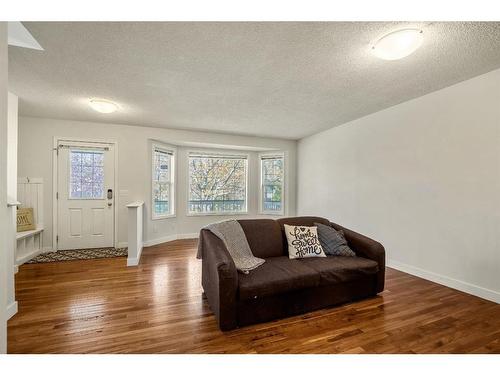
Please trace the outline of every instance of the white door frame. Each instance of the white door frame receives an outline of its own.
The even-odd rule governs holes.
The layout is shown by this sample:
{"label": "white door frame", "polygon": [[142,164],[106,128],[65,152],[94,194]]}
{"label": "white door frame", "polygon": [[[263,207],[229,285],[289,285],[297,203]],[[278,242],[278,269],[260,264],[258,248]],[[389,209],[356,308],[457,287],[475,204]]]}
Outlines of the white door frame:
{"label": "white door frame", "polygon": [[116,141],[112,141],[99,139],[85,139],[73,137],[55,137],[53,139],[53,176],[52,197],[53,221],[52,225],[53,229],[52,238],[52,250],[57,251],[58,219],[58,201],[56,196],[58,187],[58,146],[59,142],[71,142],[94,143],[112,145],[114,150],[114,189],[115,193],[114,212],[114,222],[113,245],[116,248],[118,244],[118,201],[119,195],[116,193],[119,191],[118,184],[118,144]]}

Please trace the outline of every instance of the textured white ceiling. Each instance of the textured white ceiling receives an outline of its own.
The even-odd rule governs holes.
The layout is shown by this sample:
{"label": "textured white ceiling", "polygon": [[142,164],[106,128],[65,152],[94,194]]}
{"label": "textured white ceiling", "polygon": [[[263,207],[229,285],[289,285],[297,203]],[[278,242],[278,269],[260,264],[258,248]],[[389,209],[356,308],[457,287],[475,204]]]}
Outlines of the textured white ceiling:
{"label": "textured white ceiling", "polygon": [[[46,51],[9,47],[9,82],[11,90],[20,96],[20,115],[210,131],[297,139],[439,89],[500,67],[500,23],[389,23],[383,22],[277,23],[115,23],[111,22],[93,23],[23,23]],[[370,52],[370,43],[388,32],[407,26],[421,27],[425,33],[422,47],[409,57],[396,61],[385,61],[375,58]],[[99,97],[115,101],[121,108],[117,113],[105,115],[94,112],[87,104],[88,98]]]}

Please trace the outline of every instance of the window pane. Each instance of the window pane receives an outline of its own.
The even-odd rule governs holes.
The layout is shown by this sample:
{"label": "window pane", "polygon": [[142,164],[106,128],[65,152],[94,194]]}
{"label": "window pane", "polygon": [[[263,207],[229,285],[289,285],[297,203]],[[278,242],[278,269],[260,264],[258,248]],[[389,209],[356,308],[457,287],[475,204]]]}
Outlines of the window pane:
{"label": "window pane", "polygon": [[169,153],[163,152],[159,150],[155,150],[153,155],[153,190],[154,214],[159,216],[163,215],[167,215],[171,213],[170,201],[171,173],[171,165],[172,157]]}
{"label": "window pane", "polygon": [[89,199],[93,198],[93,189],[92,184],[82,184],[82,194],[81,198]]}
{"label": "window pane", "polygon": [[70,199],[103,199],[104,193],[104,176],[103,172],[104,154],[98,151],[70,151],[70,189],[69,193]]}
{"label": "window pane", "polygon": [[247,160],[240,158],[205,156],[189,156],[189,212],[196,213],[246,212],[246,176]]}
{"label": "window pane", "polygon": [[169,206],[169,189],[170,185],[165,183],[155,182],[153,184],[153,192],[154,204],[155,214],[160,215],[164,215],[170,213]]}
{"label": "window pane", "polygon": [[159,151],[155,151],[154,156],[155,160],[154,161],[154,169],[155,175],[153,176],[153,180],[156,181],[166,182],[170,180],[170,161],[171,155]]}
{"label": "window pane", "polygon": [[275,158],[266,158],[261,160],[262,174],[262,185],[263,202],[262,207],[264,211],[279,212],[283,211],[283,179],[284,175],[283,166],[283,157],[277,157]]}

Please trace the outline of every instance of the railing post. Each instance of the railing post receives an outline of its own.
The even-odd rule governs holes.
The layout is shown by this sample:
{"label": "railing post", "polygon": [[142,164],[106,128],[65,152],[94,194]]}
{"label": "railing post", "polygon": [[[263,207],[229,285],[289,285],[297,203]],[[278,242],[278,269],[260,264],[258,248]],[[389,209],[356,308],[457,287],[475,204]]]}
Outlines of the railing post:
{"label": "railing post", "polygon": [[143,213],[144,201],[138,201],[129,204],[126,206],[128,210],[128,249],[127,266],[136,266],[139,264],[140,258],[142,252],[143,244]]}

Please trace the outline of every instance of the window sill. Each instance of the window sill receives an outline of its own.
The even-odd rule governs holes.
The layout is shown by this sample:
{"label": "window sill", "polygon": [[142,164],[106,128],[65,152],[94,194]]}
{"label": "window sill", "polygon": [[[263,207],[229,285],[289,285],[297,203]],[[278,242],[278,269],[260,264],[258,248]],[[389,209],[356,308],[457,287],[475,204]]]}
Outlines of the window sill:
{"label": "window sill", "polygon": [[170,215],[160,216],[156,216],[152,217],[153,222],[154,221],[159,220],[169,219],[172,218],[176,218],[176,214],[172,214]]}

